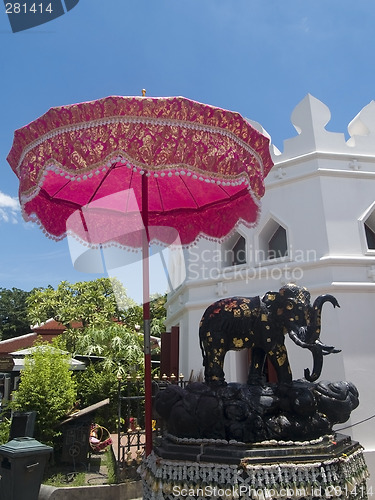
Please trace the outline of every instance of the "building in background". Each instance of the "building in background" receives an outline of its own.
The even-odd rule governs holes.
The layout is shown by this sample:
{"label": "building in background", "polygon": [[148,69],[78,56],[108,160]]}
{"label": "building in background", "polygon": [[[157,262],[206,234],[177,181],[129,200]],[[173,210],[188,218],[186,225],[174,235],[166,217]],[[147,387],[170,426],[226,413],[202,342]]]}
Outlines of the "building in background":
{"label": "building in background", "polygon": [[[262,295],[269,290],[276,291],[286,283],[293,282],[309,288],[313,299],[320,294],[329,293],[336,297],[341,307],[335,309],[329,304],[324,305],[321,338],[323,342],[340,348],[343,352],[325,357],[321,379],[333,381],[344,380],[354,382],[360,393],[360,406],[352,414],[351,420],[340,428],[369,418],[369,420],[344,430],[364,446],[369,467],[375,478],[375,417],[375,392],[372,384],[375,377],[375,106],[373,101],[360,111],[348,126],[348,141],[344,134],[325,130],[331,115],[326,105],[308,94],[293,111],[291,120],[299,135],[285,141],[283,153],[273,147],[274,166],[266,179],[266,193],[262,201],[262,213],[256,227],[250,229],[241,226],[222,244],[206,241],[185,252],[186,281],[168,297],[166,330],[179,326],[179,371],[188,376],[192,372],[197,376],[203,371],[198,335],[199,322],[206,307],[221,297]],[[246,382],[249,353],[240,351],[227,354],[225,365],[226,380]],[[303,378],[304,369],[312,366],[311,353],[298,347],[286,339],[294,379]]]}

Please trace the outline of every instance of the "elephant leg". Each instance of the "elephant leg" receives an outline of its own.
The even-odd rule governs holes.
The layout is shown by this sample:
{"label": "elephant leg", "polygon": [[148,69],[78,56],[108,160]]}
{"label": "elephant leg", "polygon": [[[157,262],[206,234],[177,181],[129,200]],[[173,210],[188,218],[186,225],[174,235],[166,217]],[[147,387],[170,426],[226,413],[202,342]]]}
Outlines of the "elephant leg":
{"label": "elephant leg", "polygon": [[248,377],[248,385],[257,385],[266,381],[263,374],[264,366],[266,358],[266,354],[264,350],[258,347],[254,347],[251,352],[251,360]]}
{"label": "elephant leg", "polygon": [[210,385],[221,385],[225,383],[225,379],[223,367],[224,365],[224,359],[226,352],[223,348],[213,348],[211,343],[206,350],[205,367],[205,382]]}
{"label": "elephant leg", "polygon": [[268,352],[269,358],[276,371],[277,377],[279,383],[288,383],[292,382],[292,374],[285,345],[281,344],[277,344],[272,351]]}

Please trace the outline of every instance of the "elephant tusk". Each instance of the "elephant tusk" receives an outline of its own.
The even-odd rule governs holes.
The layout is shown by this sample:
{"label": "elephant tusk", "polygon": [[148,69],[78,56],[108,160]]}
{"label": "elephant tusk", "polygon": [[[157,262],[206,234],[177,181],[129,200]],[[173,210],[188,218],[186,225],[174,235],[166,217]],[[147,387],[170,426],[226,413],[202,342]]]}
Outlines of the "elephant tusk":
{"label": "elephant tusk", "polygon": [[297,334],[300,332],[292,330],[288,332],[289,336],[293,341],[296,345],[301,346],[299,347],[310,349],[316,347],[315,341],[314,343],[310,343],[306,342],[299,337],[301,336]]}
{"label": "elephant tusk", "polygon": [[339,353],[342,351],[339,349],[333,349],[329,351],[322,351],[323,356],[326,356],[333,353]]}
{"label": "elephant tusk", "polygon": [[318,339],[316,342],[316,345],[324,351],[323,354],[323,355],[333,353],[338,353],[342,351],[339,349],[337,349],[333,346],[328,345],[324,344]]}

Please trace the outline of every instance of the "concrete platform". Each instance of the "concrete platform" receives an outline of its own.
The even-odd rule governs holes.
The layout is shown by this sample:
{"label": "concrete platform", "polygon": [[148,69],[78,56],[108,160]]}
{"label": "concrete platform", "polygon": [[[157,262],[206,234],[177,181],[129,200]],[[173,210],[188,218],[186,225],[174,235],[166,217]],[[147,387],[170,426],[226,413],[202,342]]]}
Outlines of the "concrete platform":
{"label": "concrete platform", "polygon": [[[75,487],[60,487],[58,488],[53,486],[41,485],[38,500],[142,500],[143,492],[141,481],[135,481],[111,485],[105,484],[107,480],[107,470],[105,466],[101,466],[98,470],[92,467],[85,473],[87,486]],[[117,434],[111,435],[112,441],[112,448],[114,455],[117,461],[117,442],[118,444]]]}
{"label": "concrete platform", "polygon": [[57,488],[50,486],[42,485],[40,491],[38,500],[136,500],[142,500],[142,483],[137,481],[138,482],[126,483],[115,485],[84,486],[80,487],[69,487]]}

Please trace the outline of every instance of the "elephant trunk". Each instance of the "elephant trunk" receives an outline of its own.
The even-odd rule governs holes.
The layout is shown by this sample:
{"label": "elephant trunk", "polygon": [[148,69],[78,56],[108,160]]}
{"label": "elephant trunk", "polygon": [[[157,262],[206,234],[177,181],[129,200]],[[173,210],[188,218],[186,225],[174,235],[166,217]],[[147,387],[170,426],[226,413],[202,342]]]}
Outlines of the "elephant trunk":
{"label": "elephant trunk", "polygon": [[330,302],[335,307],[340,307],[336,298],[328,293],[317,297],[312,306],[310,313],[310,323],[305,332],[305,341],[310,344],[307,348],[312,352],[313,358],[313,369],[311,374],[309,369],[305,369],[304,373],[305,377],[308,381],[313,382],[318,379],[321,373],[323,364],[323,355],[340,351],[331,346],[323,344],[320,340],[322,307],[325,302]]}
{"label": "elephant trunk", "polygon": [[323,356],[327,354],[340,352],[340,350],[335,349],[334,346],[325,345],[320,340],[322,307],[325,302],[329,302],[335,307],[340,307],[335,297],[331,295],[327,294],[317,297],[317,298],[309,309],[307,314],[308,318],[308,327],[304,326],[292,329],[289,334],[293,341],[298,345],[311,351],[313,356],[313,369],[311,373],[309,369],[305,369],[304,373],[305,377],[308,381],[312,382],[318,379],[321,373],[323,364]]}
{"label": "elephant trunk", "polygon": [[310,382],[314,382],[320,377],[323,365],[323,350],[318,344],[308,348],[312,352],[313,358],[313,369],[311,374],[307,367],[304,371],[304,375],[306,380]]}

